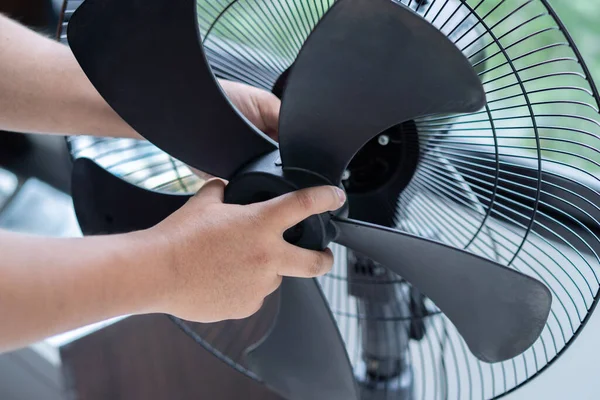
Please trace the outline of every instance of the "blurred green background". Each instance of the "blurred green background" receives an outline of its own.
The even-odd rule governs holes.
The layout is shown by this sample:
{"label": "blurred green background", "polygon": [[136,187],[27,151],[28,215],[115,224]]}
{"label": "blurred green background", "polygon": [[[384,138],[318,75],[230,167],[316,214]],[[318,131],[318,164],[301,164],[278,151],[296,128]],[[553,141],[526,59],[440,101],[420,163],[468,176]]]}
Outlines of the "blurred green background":
{"label": "blurred green background", "polygon": [[596,0],[549,0],[549,2],[558,14],[577,45],[590,69],[595,81],[600,81],[600,3]]}
{"label": "blurred green background", "polygon": [[[558,14],[577,46],[589,70],[596,85],[600,84],[600,3],[596,0],[549,0],[552,6]],[[599,178],[600,170],[600,150],[600,140],[599,131],[597,128],[594,132],[597,136],[588,140],[589,145],[596,151],[584,150],[596,164],[591,164],[588,170]]]}

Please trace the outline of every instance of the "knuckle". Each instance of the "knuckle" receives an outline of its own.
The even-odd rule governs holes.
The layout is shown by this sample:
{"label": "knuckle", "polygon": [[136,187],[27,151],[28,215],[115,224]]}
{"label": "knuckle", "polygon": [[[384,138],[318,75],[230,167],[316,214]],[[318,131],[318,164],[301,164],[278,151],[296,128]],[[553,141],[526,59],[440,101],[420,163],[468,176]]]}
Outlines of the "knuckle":
{"label": "knuckle", "polygon": [[265,222],[266,216],[264,212],[259,212],[258,210],[254,210],[248,214],[248,222],[253,226],[261,226]]}
{"label": "knuckle", "polygon": [[321,253],[316,253],[309,264],[308,271],[312,276],[318,276],[326,272],[326,261],[324,255]]}
{"label": "knuckle", "polygon": [[251,260],[252,264],[259,267],[263,267],[271,264],[273,259],[271,252],[268,249],[260,247],[256,247],[252,255]]}
{"label": "knuckle", "polygon": [[266,291],[266,295],[268,295],[276,291],[280,286],[282,282],[282,277],[278,275],[271,285],[271,286],[267,292]]}
{"label": "knuckle", "polygon": [[234,315],[233,315],[231,319],[237,320],[241,320],[247,318],[252,315],[251,313],[241,311]]}
{"label": "knuckle", "polygon": [[264,302],[264,298],[260,300],[255,307],[255,308],[252,314],[254,314],[259,311],[263,306]]}
{"label": "knuckle", "polygon": [[251,308],[246,305],[242,305],[244,306],[240,306],[234,313],[233,312],[232,319],[242,319],[246,318],[251,315]]}
{"label": "knuckle", "polygon": [[311,210],[314,206],[316,202],[316,199],[312,191],[306,190],[302,191],[298,191],[296,194],[296,200],[298,203],[301,209],[306,211]]}
{"label": "knuckle", "polygon": [[265,299],[261,299],[261,300],[257,302],[253,302],[248,305],[248,307],[245,307],[241,314],[240,318],[248,318],[257,313],[262,307],[264,300]]}

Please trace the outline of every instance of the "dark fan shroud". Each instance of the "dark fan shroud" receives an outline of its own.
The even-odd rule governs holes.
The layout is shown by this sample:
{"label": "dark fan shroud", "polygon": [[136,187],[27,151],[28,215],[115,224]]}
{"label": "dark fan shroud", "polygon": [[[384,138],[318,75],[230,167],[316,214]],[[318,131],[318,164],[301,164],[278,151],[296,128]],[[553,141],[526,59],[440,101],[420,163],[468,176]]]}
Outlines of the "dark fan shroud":
{"label": "dark fan shroud", "polygon": [[[343,183],[350,195],[350,217],[362,216],[355,204],[372,204],[371,190],[361,189],[358,172],[387,170],[394,162],[375,146],[398,146],[403,164],[388,175],[398,186],[382,184],[376,188],[382,208],[391,210],[389,222],[366,215],[361,219],[398,228],[393,231],[327,214],[306,221],[298,245],[320,249],[333,239],[399,273],[382,282],[339,265],[320,281],[343,339],[342,343],[318,287],[313,280],[286,279],[278,296],[282,303],[272,331],[266,336],[265,312],[246,322],[246,332],[262,327],[243,339],[248,346],[262,338],[246,360],[250,373],[289,398],[356,398],[354,379],[367,369],[352,321],[374,316],[364,303],[352,305],[351,295],[330,294],[330,289],[348,281],[348,288],[376,283],[394,287],[412,310],[382,315],[379,324],[399,329],[424,329],[402,356],[415,373],[415,394],[459,398],[476,389],[486,399],[507,392],[538,372],[566,346],[595,302],[598,286],[592,266],[597,266],[594,206],[587,198],[594,195],[593,154],[572,155],[578,162],[566,163],[551,156],[556,138],[545,132],[554,129],[597,139],[597,101],[583,71],[575,73],[559,69],[541,74],[539,65],[563,64],[569,57],[545,54],[553,45],[528,53],[525,45],[530,37],[563,33],[539,24],[556,25],[553,16],[540,12],[533,27],[523,17],[515,27],[501,24],[532,6],[544,11],[543,3],[525,2],[518,7],[487,8],[474,2],[406,2],[407,8],[386,0],[342,0],[316,25],[333,2],[297,1],[287,7],[261,1],[197,2],[198,24],[207,57],[216,75],[283,92],[280,132],[281,160],[274,144],[255,131],[231,108],[215,83],[199,49],[193,1],[136,6],[136,2],[87,0],[69,24],[70,45],[94,85],[123,118],[154,143],[188,164],[231,180],[227,200],[240,203],[254,202],[256,192],[281,193],[299,187],[325,183]],[[147,143],[82,138],[71,141],[75,162],[73,191],[78,217],[85,233],[124,231],[150,226],[184,203],[186,196],[164,194],[175,191],[192,192],[200,184],[184,165]],[[220,347],[211,331],[221,329],[226,323],[199,328],[201,341],[230,362],[242,359]],[[589,176],[586,198],[572,188],[587,181],[565,179],[557,164]],[[555,78],[574,79],[571,92],[581,85],[586,99],[570,95],[562,98]],[[586,110],[559,115],[564,129],[545,121],[558,106]],[[445,316],[427,299],[416,301],[408,280],[439,305]],[[117,206],[124,199],[149,206],[132,213]],[[584,129],[569,124],[578,115],[595,127]],[[353,257],[343,246],[332,245],[340,259]],[[480,79],[487,94],[487,105],[481,110]],[[520,356],[536,339],[550,311],[550,319],[536,344]],[[480,360],[502,362],[483,365],[465,351],[465,344]],[[374,136],[354,161],[346,168],[354,153]],[[577,139],[568,141],[571,146],[594,148]],[[560,45],[577,61],[571,43]],[[494,25],[485,20],[495,14],[503,14]],[[210,131],[237,134],[235,140]],[[178,74],[163,74],[177,64]],[[515,168],[518,158],[525,161],[521,170]],[[390,336],[390,328],[375,329]],[[161,25],[171,36],[153,28]],[[134,42],[141,31],[145,41]],[[127,41],[138,43],[135,52]],[[565,218],[577,224],[572,230]],[[402,318],[407,323],[389,323]]]}

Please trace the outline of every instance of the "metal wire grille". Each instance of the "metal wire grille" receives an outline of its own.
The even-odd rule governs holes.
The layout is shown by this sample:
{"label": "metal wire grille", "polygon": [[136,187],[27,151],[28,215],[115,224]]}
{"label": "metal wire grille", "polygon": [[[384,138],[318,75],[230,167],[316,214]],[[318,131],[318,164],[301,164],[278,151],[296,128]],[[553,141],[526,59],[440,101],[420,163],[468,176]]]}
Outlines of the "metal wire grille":
{"label": "metal wire grille", "polygon": [[[420,14],[448,36],[471,61],[485,87],[488,103],[484,110],[467,115],[438,115],[416,120],[420,143],[420,164],[413,179],[396,203],[397,228],[442,241],[498,261],[543,281],[553,293],[551,316],[541,337],[530,350],[515,359],[492,366],[475,360],[450,322],[430,302],[424,319],[428,334],[420,341],[411,341],[407,357],[414,374],[414,399],[488,399],[507,393],[539,373],[568,346],[584,324],[597,301],[599,285],[600,219],[600,125],[598,94],[575,46],[545,0],[405,0],[401,1]],[[211,64],[216,75],[268,89],[291,64],[310,31],[334,1],[328,0],[198,0],[199,27]],[[110,171],[140,186],[172,192],[197,190],[202,183],[182,164],[146,142],[82,137],[70,139],[73,157],[91,157]],[[334,245],[336,261],[333,271],[319,281],[332,308],[357,374],[362,367],[358,319],[363,318],[354,299],[347,294],[346,249]],[[204,339],[224,355],[244,365],[239,344],[248,342],[248,328],[240,331],[236,342],[220,342],[216,329],[235,329],[232,325],[222,324],[212,330],[208,325],[200,328]],[[393,317],[377,321],[385,335],[398,335],[393,329],[407,329],[407,325],[393,324]],[[406,297],[407,283],[399,279],[386,283]],[[77,2],[68,3],[65,23]]]}

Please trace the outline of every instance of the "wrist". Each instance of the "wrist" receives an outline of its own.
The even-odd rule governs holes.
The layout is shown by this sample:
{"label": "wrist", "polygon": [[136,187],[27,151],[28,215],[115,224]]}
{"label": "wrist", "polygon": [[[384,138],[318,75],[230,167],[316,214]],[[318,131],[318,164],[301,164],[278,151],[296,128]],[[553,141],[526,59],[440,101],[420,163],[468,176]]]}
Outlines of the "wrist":
{"label": "wrist", "polygon": [[175,285],[175,281],[173,272],[174,256],[168,238],[156,228],[148,229],[127,234],[129,254],[133,268],[135,289],[139,294],[140,301],[134,307],[133,314],[157,313],[164,313],[168,312],[169,299],[172,295]]}

